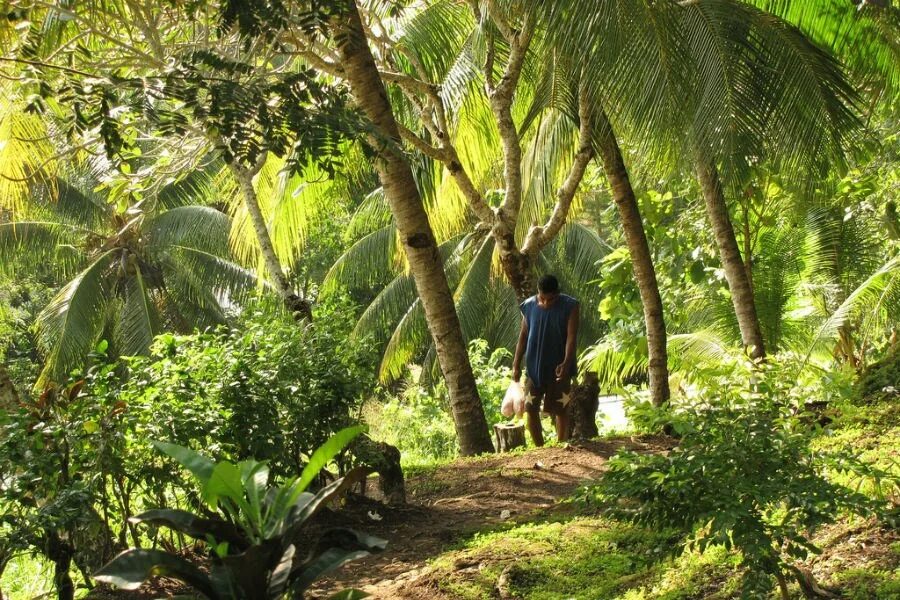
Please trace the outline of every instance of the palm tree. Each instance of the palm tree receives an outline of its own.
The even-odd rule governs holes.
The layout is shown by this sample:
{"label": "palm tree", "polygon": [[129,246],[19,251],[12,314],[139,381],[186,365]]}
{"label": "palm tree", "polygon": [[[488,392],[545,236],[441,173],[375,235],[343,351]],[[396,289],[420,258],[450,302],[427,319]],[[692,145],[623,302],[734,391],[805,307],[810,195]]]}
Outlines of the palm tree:
{"label": "palm tree", "polygon": [[493,447],[488,434],[483,408],[478,393],[449,286],[443,268],[435,239],[409,164],[399,147],[400,133],[366,38],[355,0],[346,2],[343,17],[334,24],[332,33],[337,44],[342,66],[357,102],[375,129],[371,143],[380,150],[375,166],[396,223],[399,236],[412,272],[448,390],[461,451],[465,455],[491,451]]}
{"label": "palm tree", "polygon": [[36,320],[38,344],[45,357],[45,365],[36,385],[40,387],[62,382],[71,370],[82,367],[101,339],[107,339],[112,355],[129,355],[146,353],[155,335],[166,329],[185,331],[225,323],[227,306],[256,283],[255,275],[231,262],[228,246],[230,218],[212,207],[188,204],[174,190],[175,184],[161,188],[158,197],[118,208],[94,191],[95,180],[88,176],[66,180],[58,177],[49,185],[33,185],[31,203],[17,211],[13,220],[0,225],[0,264],[8,271],[40,265],[56,268],[64,283]]}
{"label": "palm tree", "polygon": [[[754,7],[730,2],[710,2],[688,6],[683,12],[682,25],[691,35],[691,50],[700,71],[712,74],[704,82],[694,121],[703,124],[703,133],[697,133],[694,150],[694,169],[699,180],[731,294],[744,344],[756,358],[765,356],[765,346],[753,294],[751,256],[741,256],[727,207],[725,189],[739,190],[750,175],[750,161],[766,161],[814,181],[821,181],[828,167],[845,165],[845,152],[861,124],[854,111],[857,97],[836,62],[795,28]],[[710,130],[709,123],[717,124],[724,135]],[[725,170],[726,185],[721,179],[719,164]],[[771,69],[759,68],[765,62],[774,65]]]}

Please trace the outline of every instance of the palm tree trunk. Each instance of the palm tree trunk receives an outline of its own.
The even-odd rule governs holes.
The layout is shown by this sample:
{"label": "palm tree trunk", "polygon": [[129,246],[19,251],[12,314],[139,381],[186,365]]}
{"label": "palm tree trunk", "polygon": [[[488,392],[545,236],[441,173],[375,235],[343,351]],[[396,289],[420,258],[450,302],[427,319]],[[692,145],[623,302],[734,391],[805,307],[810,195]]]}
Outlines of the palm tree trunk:
{"label": "palm tree trunk", "polygon": [[394,218],[425,312],[426,320],[435,344],[436,353],[449,391],[451,407],[462,454],[470,455],[494,451],[452,296],[435,239],[409,164],[400,148],[400,134],[388,99],[366,39],[355,0],[345,2],[345,13],[333,19],[331,24],[345,74],[357,103],[374,127],[371,143],[379,152],[375,165]]}
{"label": "palm tree trunk", "polygon": [[627,243],[643,307],[648,347],[648,360],[649,381],[652,403],[657,406],[665,404],[669,399],[666,335],[662,303],[651,255],[633,188],[611,125],[605,112],[597,110],[598,133],[597,138],[598,150],[603,162],[604,170],[609,181]]}
{"label": "palm tree trunk", "polygon": [[714,233],[721,260],[729,287],[744,346],[750,350],[750,356],[754,358],[764,358],[765,349],[751,283],[740,252],[716,167],[709,161],[699,158],[694,163],[705,201],[707,214]]}
{"label": "palm tree trunk", "polygon": [[307,302],[295,293],[286,276],[274,249],[265,219],[260,208],[257,194],[252,183],[254,172],[231,162],[230,167],[239,184],[250,219],[255,232],[262,255],[264,263],[278,294],[288,311],[300,318],[312,320],[311,308]]}

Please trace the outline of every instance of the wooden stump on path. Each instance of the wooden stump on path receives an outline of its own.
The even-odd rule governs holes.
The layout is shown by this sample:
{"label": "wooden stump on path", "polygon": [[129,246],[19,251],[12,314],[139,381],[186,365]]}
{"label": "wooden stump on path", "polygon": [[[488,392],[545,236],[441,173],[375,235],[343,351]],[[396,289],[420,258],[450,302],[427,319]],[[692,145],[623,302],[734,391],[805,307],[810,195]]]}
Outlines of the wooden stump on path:
{"label": "wooden stump on path", "polygon": [[507,452],[515,448],[525,446],[525,429],[523,424],[510,424],[502,423],[494,425],[495,443],[497,452]]}

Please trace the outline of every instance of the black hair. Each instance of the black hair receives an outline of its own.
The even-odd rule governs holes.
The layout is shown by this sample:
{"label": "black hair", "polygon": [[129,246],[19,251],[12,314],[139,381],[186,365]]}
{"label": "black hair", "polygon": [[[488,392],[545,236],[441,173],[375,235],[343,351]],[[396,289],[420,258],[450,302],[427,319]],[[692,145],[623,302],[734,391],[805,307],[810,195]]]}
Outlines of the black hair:
{"label": "black hair", "polygon": [[547,294],[554,294],[559,292],[559,283],[557,278],[553,275],[548,274],[541,277],[538,283],[538,288],[539,292]]}

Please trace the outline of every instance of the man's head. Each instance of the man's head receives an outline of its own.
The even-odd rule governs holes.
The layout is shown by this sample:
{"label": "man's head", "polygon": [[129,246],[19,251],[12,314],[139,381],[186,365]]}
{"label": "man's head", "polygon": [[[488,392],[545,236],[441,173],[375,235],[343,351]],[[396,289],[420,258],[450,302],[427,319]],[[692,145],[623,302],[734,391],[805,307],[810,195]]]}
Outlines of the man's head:
{"label": "man's head", "polygon": [[538,301],[540,305],[545,306],[552,304],[559,295],[559,282],[555,276],[548,274],[540,278],[538,285]]}

